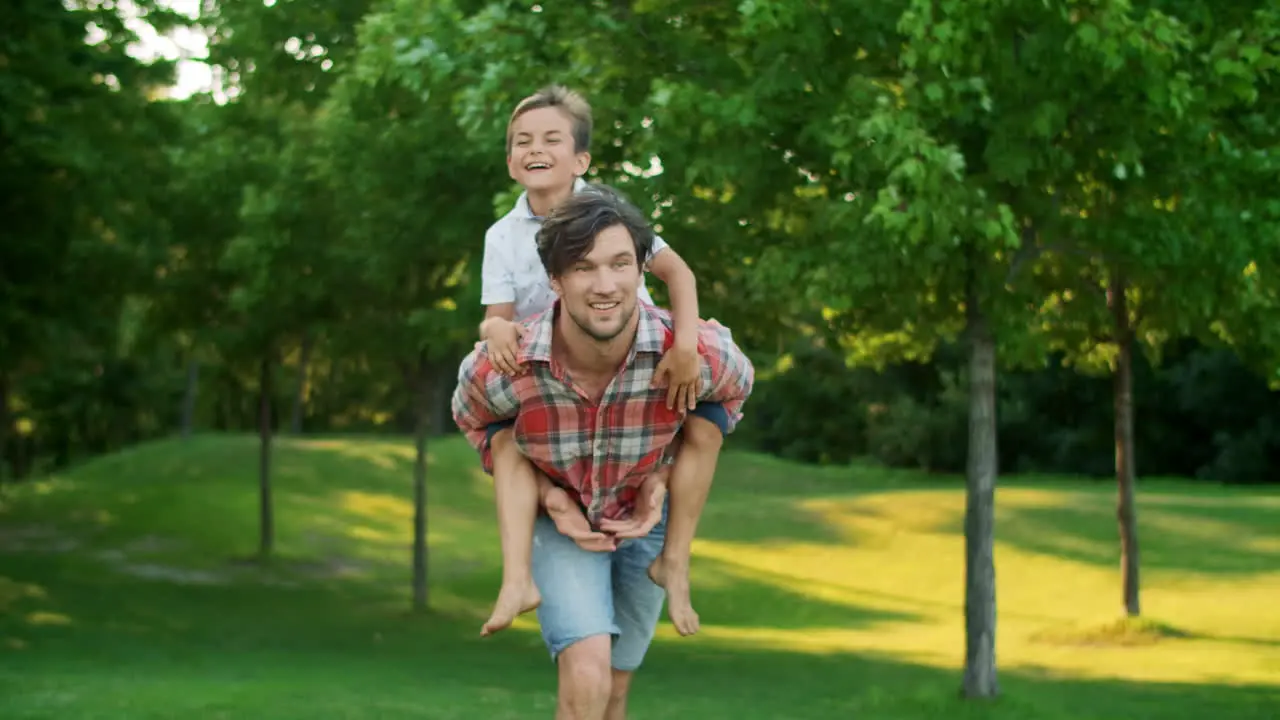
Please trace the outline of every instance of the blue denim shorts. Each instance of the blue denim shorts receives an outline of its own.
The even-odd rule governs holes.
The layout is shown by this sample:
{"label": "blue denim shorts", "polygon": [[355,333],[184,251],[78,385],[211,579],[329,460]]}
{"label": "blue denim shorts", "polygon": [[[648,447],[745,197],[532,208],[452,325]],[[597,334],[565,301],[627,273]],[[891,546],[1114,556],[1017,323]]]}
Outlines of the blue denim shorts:
{"label": "blue denim shorts", "polygon": [[647,569],[662,551],[667,523],[667,508],[664,504],[662,518],[647,536],[622,540],[614,552],[593,552],[581,549],[574,541],[560,533],[548,517],[541,515],[536,520],[533,539],[532,560],[533,578],[543,599],[537,613],[542,635],[553,662],[571,645],[591,637],[606,634],[612,637],[611,664],[615,670],[633,671],[639,668],[654,636],[665,598],[665,591],[649,579]]}

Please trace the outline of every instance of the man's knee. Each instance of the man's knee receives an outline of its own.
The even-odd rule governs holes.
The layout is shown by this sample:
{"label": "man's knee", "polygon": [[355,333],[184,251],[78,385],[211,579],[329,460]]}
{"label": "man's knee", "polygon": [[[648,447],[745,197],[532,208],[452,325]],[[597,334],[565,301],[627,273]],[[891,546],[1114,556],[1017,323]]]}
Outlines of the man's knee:
{"label": "man's knee", "polygon": [[560,695],[563,702],[573,708],[603,708],[612,695],[611,640],[610,635],[595,635],[575,643],[566,648],[557,659],[559,669]]}

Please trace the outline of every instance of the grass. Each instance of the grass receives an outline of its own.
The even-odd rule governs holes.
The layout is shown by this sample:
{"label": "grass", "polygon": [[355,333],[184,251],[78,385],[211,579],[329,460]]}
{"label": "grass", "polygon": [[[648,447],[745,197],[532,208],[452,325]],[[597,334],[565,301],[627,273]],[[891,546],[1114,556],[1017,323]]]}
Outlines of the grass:
{"label": "grass", "polygon": [[[680,640],[665,622],[636,685],[632,718],[802,718],[1056,720],[1095,718],[1274,718],[1280,695],[1280,494],[1153,479],[1140,487],[1144,620],[1120,622],[1117,547],[1111,486],[1059,478],[1004,479],[997,498],[998,657],[1003,695],[995,702],[965,702],[957,697],[963,648],[963,494],[958,480],[867,468],[805,468],[750,454],[727,454],[695,548],[695,600],[705,623],[700,636]],[[280,441],[276,455],[277,557],[267,564],[246,561],[257,545],[254,439],[215,436],[145,445],[0,495],[0,717],[10,720],[45,718],[265,718],[550,718],[554,703],[554,679],[531,617],[489,642],[474,637],[498,583],[491,487],[467,447],[455,439],[433,445],[429,470],[432,613],[407,614],[412,448],[408,442],[347,438]]]}

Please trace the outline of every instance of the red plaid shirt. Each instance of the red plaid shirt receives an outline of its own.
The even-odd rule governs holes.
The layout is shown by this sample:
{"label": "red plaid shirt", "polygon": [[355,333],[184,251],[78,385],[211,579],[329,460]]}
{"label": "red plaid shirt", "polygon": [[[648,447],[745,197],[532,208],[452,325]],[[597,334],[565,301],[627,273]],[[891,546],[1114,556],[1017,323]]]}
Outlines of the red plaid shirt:
{"label": "red plaid shirt", "polygon": [[[666,388],[650,388],[656,367],[673,339],[670,313],[639,301],[637,336],[625,364],[607,387],[599,403],[592,403],[567,378],[564,367],[552,359],[551,342],[557,306],[526,320],[517,360],[528,365],[528,371],[513,379],[495,371],[481,342],[462,362],[452,404],[454,420],[480,454],[485,471],[492,472],[492,459],[486,437],[490,423],[515,418],[514,439],[523,455],[567,491],[577,494],[592,525],[603,519],[624,519],[631,516],[640,484],[661,464],[684,421],[684,414],[666,408]],[[733,341],[728,329],[713,321],[699,321],[698,350],[701,359],[702,389],[698,400],[723,403],[731,431],[742,417],[742,407],[753,387],[754,366]]]}

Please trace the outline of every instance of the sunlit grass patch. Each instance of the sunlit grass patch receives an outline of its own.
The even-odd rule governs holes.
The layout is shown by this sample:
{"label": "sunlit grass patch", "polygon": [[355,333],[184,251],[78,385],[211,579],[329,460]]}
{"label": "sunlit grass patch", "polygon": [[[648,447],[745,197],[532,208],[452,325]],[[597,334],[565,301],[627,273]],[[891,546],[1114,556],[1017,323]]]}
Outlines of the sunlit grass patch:
{"label": "sunlit grass patch", "polygon": [[[744,452],[726,454],[695,545],[694,596],[705,630],[693,639],[678,638],[664,621],[638,685],[634,717],[778,718],[825,717],[1034,720],[1131,717],[1269,719],[1280,663],[1280,495],[1173,481],[1142,482],[1139,497],[1145,619],[1119,621],[1121,605],[1113,486],[1062,478],[1002,478],[997,494],[997,654],[1006,696],[996,704],[966,704],[955,697],[963,655],[964,495],[961,480],[868,467],[810,468]],[[0,712],[4,718],[317,717],[542,718],[551,713],[553,673],[530,614],[501,637],[482,642],[475,636],[500,579],[491,481],[460,439],[431,440],[428,466],[431,613],[414,617],[409,611],[413,444],[408,438],[280,438],[272,460],[277,544],[270,560],[256,559],[258,498],[255,438],[210,436],[141,446],[44,481],[9,489],[0,512]]]}

